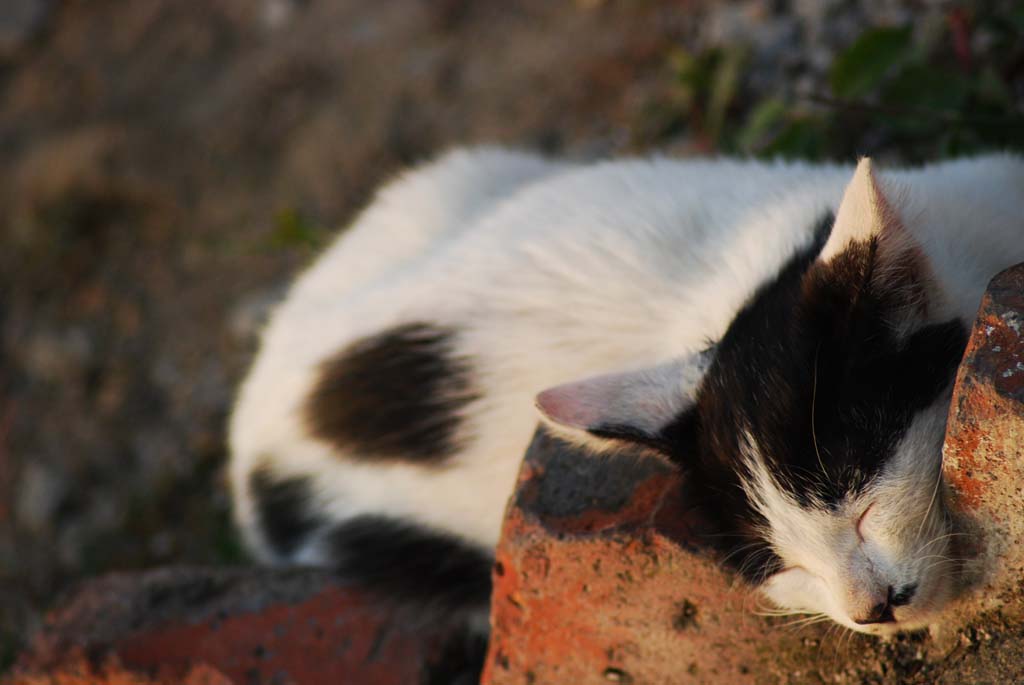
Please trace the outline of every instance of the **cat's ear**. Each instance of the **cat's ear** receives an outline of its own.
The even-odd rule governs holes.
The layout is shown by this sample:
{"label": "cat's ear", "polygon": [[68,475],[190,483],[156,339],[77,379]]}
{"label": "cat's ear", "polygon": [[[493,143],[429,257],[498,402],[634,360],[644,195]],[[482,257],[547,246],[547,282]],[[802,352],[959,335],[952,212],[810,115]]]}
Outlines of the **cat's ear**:
{"label": "cat's ear", "polygon": [[633,444],[653,449],[667,456],[670,451],[670,429],[694,405],[697,387],[708,366],[712,351],[705,352],[642,370],[603,375],[561,385],[546,390],[537,396],[536,405],[548,423],[560,435],[572,441],[600,449],[623,444]]}
{"label": "cat's ear", "polygon": [[838,255],[856,245],[879,240],[884,236],[905,232],[895,204],[899,202],[899,192],[894,188],[884,189],[876,174],[870,158],[865,157],[860,160],[852,178],[846,188],[827,241],[818,259],[829,263]]}
{"label": "cat's ear", "polygon": [[895,322],[926,317],[929,307],[936,305],[941,298],[927,257],[905,223],[906,196],[896,184],[876,175],[870,158],[861,158],[840,203],[831,232],[808,276],[806,286],[810,289],[824,281],[841,285],[849,295],[851,304],[855,304],[861,295],[869,292],[881,297],[886,306],[886,314]]}

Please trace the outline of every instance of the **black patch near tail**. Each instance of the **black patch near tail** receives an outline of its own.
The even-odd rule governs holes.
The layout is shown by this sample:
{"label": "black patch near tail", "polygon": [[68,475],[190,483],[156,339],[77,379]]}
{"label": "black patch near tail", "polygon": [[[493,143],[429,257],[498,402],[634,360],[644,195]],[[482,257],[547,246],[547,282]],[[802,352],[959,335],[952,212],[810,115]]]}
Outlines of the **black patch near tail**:
{"label": "black patch near tail", "polygon": [[267,543],[275,553],[283,558],[291,556],[313,531],[323,523],[312,508],[312,488],[310,478],[298,476],[278,477],[265,465],[255,469],[249,476],[249,487],[255,503],[259,527]]}
{"label": "black patch near tail", "polygon": [[320,377],[306,403],[305,414],[311,432],[317,437],[370,460],[402,460],[438,464],[456,451],[455,436],[461,420],[459,411],[478,396],[471,383],[471,371],[467,359],[453,355],[454,330],[425,323],[408,323],[357,341],[323,364]]}
{"label": "black patch near tail", "polygon": [[487,651],[488,643],[486,634],[474,630],[466,625],[463,629],[455,631],[446,641],[436,659],[425,665],[420,681],[420,685],[478,685],[482,672]]}
{"label": "black patch near tail", "polygon": [[486,610],[490,598],[492,557],[480,549],[451,535],[431,530],[385,516],[368,514],[355,517],[334,526],[325,537],[326,554],[333,559],[340,576],[397,605],[418,609],[434,608],[449,614],[465,611]]}

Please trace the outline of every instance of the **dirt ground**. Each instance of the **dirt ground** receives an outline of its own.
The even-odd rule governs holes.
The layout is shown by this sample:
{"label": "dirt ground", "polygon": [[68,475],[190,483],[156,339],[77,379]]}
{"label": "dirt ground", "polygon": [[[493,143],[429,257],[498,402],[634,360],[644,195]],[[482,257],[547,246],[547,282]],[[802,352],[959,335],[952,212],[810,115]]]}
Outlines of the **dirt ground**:
{"label": "dirt ground", "polygon": [[2,356],[0,370],[0,632],[15,640],[36,623],[40,611],[75,579],[110,569],[136,568],[175,561],[230,564],[243,558],[229,523],[224,482],[224,424],[234,387],[252,355],[260,319],[298,267],[370,194],[376,184],[403,166],[454,145],[483,140],[588,155],[628,148],[630,119],[662,75],[664,52],[693,26],[688,6],[589,9],[562,2],[293,2],[70,1],[50,8],[33,34],[5,58],[0,75],[0,196]]}
{"label": "dirt ground", "polygon": [[676,153],[710,150],[714,144],[673,119],[677,53],[740,41],[752,50],[745,82],[750,90],[817,87],[833,54],[873,22],[909,22],[919,3],[765,2],[718,3],[591,0],[343,0],[213,0],[196,4],[169,0],[14,0],[0,11],[0,403],[0,667],[51,603],[77,579],[104,571],[179,562],[230,564],[244,559],[230,524],[224,480],[224,425],[235,386],[252,356],[261,319],[294,273],[368,199],[375,185],[403,166],[458,144],[490,141],[581,157],[656,149]]}

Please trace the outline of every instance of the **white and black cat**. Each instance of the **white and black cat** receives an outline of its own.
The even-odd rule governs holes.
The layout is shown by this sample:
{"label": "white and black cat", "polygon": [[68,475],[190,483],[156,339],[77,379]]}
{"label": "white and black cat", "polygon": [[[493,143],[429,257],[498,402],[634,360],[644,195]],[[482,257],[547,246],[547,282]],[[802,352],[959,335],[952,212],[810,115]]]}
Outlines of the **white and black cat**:
{"label": "white and black cat", "polygon": [[980,297],[990,276],[1024,258],[1024,160],[998,154],[905,170],[781,163],[652,159],[576,165],[486,147],[452,153],[392,181],[292,289],[264,332],[261,351],[240,393],[231,426],[231,475],[237,519],[251,548],[266,561],[328,565],[398,600],[487,609],[491,555],[520,461],[541,413],[559,436],[598,449],[634,443],[669,460],[685,473],[686,498],[705,512],[709,538],[732,564],[784,610],[824,614],[853,630],[881,634],[933,624],[953,595],[955,565],[940,473],[941,447],[952,382]]}

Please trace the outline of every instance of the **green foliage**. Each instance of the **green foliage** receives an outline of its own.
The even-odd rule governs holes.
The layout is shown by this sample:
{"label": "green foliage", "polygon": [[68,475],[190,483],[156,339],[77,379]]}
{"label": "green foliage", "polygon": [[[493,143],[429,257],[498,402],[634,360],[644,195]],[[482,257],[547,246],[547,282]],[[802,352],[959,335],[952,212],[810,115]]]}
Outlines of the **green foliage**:
{"label": "green foliage", "polygon": [[839,97],[852,98],[865,96],[874,91],[895,68],[909,57],[912,49],[912,34],[909,26],[899,28],[879,28],[866,31],[845,51],[837,56],[832,65],[829,76],[832,92]]}
{"label": "green foliage", "polygon": [[283,249],[292,249],[315,250],[323,245],[326,239],[327,231],[322,227],[312,222],[301,212],[292,207],[281,210],[274,218],[274,225],[269,240],[269,244],[272,248]]}
{"label": "green foliage", "polygon": [[225,509],[214,512],[209,525],[211,529],[210,534],[212,539],[211,562],[221,565],[236,565],[243,564],[250,560],[242,544],[239,533],[229,512]]}
{"label": "green foliage", "polygon": [[21,640],[15,635],[0,631],[0,677],[13,666],[17,655],[21,647]]}
{"label": "green foliage", "polygon": [[677,50],[668,61],[674,77],[668,107],[657,113],[656,126],[641,137],[640,143],[656,143],[653,138],[686,130],[701,148],[735,154],[774,157],[850,159],[858,155],[885,152],[913,162],[992,149],[1024,149],[1024,6],[996,8],[982,9],[952,8],[932,26],[871,27],[837,55],[815,91],[801,96],[787,90],[785,83],[771,93],[755,93],[746,72],[750,51],[740,46],[718,46],[696,55]]}
{"label": "green foliage", "polygon": [[725,46],[694,55],[681,48],[674,51],[669,57],[670,67],[673,73],[673,87],[670,101],[664,109],[651,111],[651,118],[655,123],[647,135],[641,134],[641,138],[655,138],[677,132],[678,115],[691,119],[692,127],[700,130],[701,136],[716,140],[725,134],[735,114],[735,107],[742,83],[744,70],[749,58],[749,50],[741,46]]}
{"label": "green foliage", "polygon": [[728,115],[738,96],[743,70],[748,59],[747,50],[740,48],[729,48],[721,51],[711,74],[711,79],[708,86],[706,111],[707,115],[706,128],[711,136],[720,136],[726,127]]}

